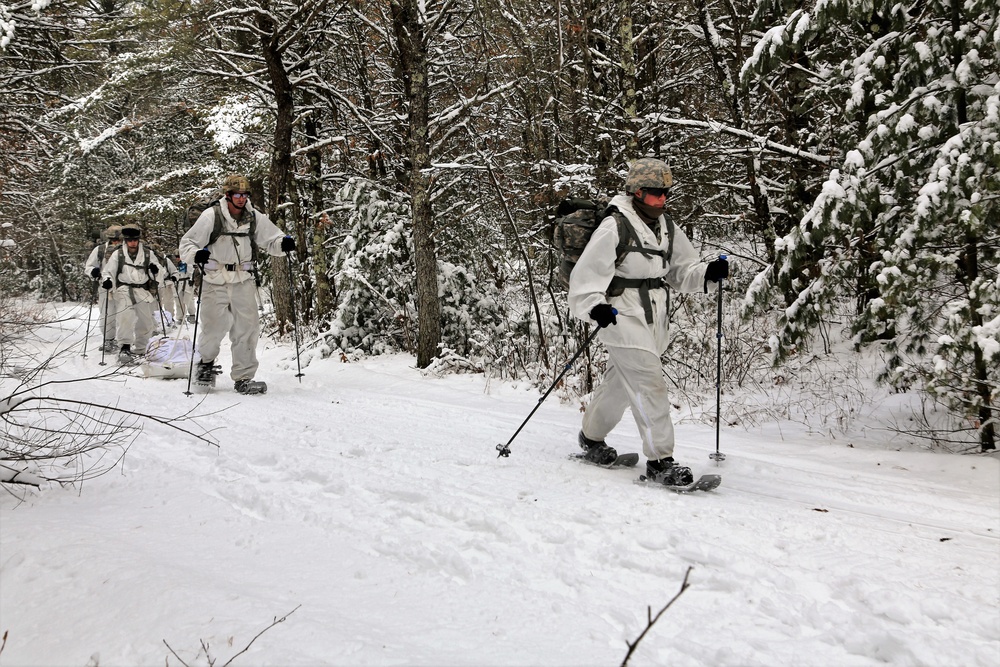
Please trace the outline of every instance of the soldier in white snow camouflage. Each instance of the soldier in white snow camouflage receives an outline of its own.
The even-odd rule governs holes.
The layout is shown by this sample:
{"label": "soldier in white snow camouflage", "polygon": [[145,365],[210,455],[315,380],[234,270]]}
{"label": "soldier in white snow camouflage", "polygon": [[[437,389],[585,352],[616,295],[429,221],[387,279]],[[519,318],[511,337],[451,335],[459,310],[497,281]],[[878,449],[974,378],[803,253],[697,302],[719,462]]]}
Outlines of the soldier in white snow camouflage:
{"label": "soldier in white snow camouflage", "polygon": [[704,264],[682,229],[674,229],[665,210],[665,199],[674,182],[669,166],[659,159],[644,158],[632,163],[625,185],[625,193],[612,198],[611,204],[626,218],[642,247],[616,263],[619,240],[619,226],[612,214],[605,217],[586,246],[571,273],[568,298],[571,313],[579,319],[595,321],[601,329],[599,337],[608,350],[609,360],[605,375],[587,407],[578,440],[590,460],[603,463],[612,462],[618,453],[604,439],[620,421],[629,407],[640,433],[647,462],[647,478],[670,485],[686,485],[693,480],[690,469],[674,463],[674,437],[668,389],[659,361],[668,344],[668,287],[681,292],[699,292],[729,276],[725,258]]}

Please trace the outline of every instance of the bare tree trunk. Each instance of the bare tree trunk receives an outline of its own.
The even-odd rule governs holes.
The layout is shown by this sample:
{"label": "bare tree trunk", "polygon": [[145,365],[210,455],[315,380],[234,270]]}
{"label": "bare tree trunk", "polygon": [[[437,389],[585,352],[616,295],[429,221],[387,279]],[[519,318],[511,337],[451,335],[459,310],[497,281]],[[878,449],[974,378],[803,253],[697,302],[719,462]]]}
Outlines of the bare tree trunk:
{"label": "bare tree trunk", "polygon": [[[288,198],[291,170],[292,131],[294,119],[294,103],[291,83],[282,61],[280,49],[280,37],[271,15],[257,13],[255,18],[261,33],[262,52],[276,101],[276,115],[269,173],[270,196],[267,208],[268,216],[281,228],[288,231],[293,217],[286,217],[283,204]],[[287,288],[291,269],[286,261],[272,261],[272,267],[274,307],[279,333],[286,333],[292,320],[293,306],[291,299],[291,290]]]}
{"label": "bare tree trunk", "polygon": [[[993,402],[995,398],[985,355],[981,344],[973,343],[972,347],[975,375],[975,384],[980,404],[977,415],[980,425],[979,439],[981,451],[986,452],[996,449],[996,433]],[[981,303],[977,297],[972,295],[970,288],[979,278],[979,241],[975,238],[968,238],[965,251],[963,254],[962,279],[970,303]],[[982,327],[984,319],[979,308],[972,309],[972,325]]]}
{"label": "bare tree trunk", "polygon": [[429,68],[426,38],[418,7],[418,0],[392,0],[391,4],[394,30],[400,55],[400,67],[406,86],[409,113],[408,120],[407,155],[409,159],[409,178],[413,231],[418,321],[417,364],[418,368],[426,368],[439,353],[441,338],[441,312],[438,294],[438,275],[433,230],[433,218],[430,198],[429,101]]}
{"label": "bare tree trunk", "polygon": [[625,149],[625,158],[629,161],[639,157],[640,148],[637,135],[637,67],[633,42],[633,26],[631,18],[632,13],[631,0],[620,0],[619,10],[620,22],[621,62],[623,73],[623,100],[624,116],[623,121],[628,131]]}
{"label": "bare tree trunk", "polygon": [[[315,302],[314,316],[316,321],[321,321],[333,310],[334,304],[333,290],[329,276],[329,264],[325,244],[325,229],[331,222],[324,211],[325,205],[323,190],[323,171],[322,156],[320,150],[310,150],[307,155],[309,166],[310,181],[309,188],[312,212],[311,221],[311,254],[298,253],[303,262],[303,278],[304,284],[309,274],[305,260],[309,259],[315,273],[314,298],[303,297],[304,306],[311,301]],[[309,115],[303,123],[307,139],[312,145],[319,141],[320,126],[316,113]],[[305,250],[307,233],[303,230],[296,242]]]}

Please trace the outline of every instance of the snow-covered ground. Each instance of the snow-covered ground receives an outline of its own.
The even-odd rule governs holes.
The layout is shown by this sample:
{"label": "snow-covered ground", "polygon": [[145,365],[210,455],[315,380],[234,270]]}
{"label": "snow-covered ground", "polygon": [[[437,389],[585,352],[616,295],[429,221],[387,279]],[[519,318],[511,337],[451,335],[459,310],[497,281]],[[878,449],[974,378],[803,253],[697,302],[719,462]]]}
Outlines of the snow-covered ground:
{"label": "snow-covered ground", "polygon": [[[513,443],[510,458],[497,458],[496,445],[507,441],[540,397],[530,386],[489,381],[481,375],[425,376],[406,355],[357,361],[315,360],[297,380],[293,347],[263,339],[259,377],[270,384],[265,396],[241,397],[231,390],[228,349],[220,358],[226,373],[210,396],[185,396],[186,381],[126,377],[46,387],[45,392],[163,415],[194,411],[219,447],[148,422],[118,469],[80,485],[0,494],[0,666],[176,665],[273,665],[618,665],[653,615],[689,584],[638,645],[629,665],[860,665],[996,666],[1000,658],[1000,459],[891,449],[876,428],[848,438],[818,437],[794,422],[722,431],[723,463],[708,460],[715,447],[715,428],[689,419],[679,424],[677,458],[701,473],[720,472],[725,478],[717,492],[683,495],[633,483],[637,470],[607,471],[570,461],[580,420],[579,406],[549,397]],[[63,307],[67,322],[43,329],[39,349],[80,343],[85,325],[80,313]],[[101,370],[92,340],[86,360],[76,346],[46,378],[86,377]],[[623,452],[641,447],[629,418],[608,439]],[[2,379],[0,401],[14,389],[14,380]]]}

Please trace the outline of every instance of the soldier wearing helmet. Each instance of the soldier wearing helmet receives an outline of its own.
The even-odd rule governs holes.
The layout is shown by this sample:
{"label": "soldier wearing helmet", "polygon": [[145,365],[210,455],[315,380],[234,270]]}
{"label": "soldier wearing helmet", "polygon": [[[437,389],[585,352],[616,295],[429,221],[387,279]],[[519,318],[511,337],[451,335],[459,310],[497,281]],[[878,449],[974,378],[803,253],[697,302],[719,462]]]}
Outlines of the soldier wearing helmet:
{"label": "soldier wearing helmet", "polygon": [[122,365],[136,363],[145,351],[154,327],[153,314],[158,309],[156,291],[165,274],[164,267],[155,254],[141,242],[142,232],[138,226],[130,224],[121,228],[123,245],[111,254],[102,272],[103,278],[102,286],[116,305],[118,342],[120,346],[118,360]]}
{"label": "soldier wearing helmet", "polygon": [[578,442],[588,460],[609,464],[618,454],[604,439],[620,421],[629,407],[639,429],[647,462],[646,477],[671,486],[691,483],[691,469],[674,463],[674,431],[670,413],[669,391],[659,361],[668,344],[668,289],[684,292],[707,291],[729,275],[725,258],[702,264],[694,247],[681,229],[675,227],[665,209],[665,200],[674,183],[669,165],[656,158],[642,158],[631,164],[625,184],[625,193],[614,197],[610,204],[630,227],[634,237],[627,253],[619,260],[619,223],[611,209],[589,240],[571,274],[568,299],[572,314],[583,321],[593,320],[601,329],[598,336],[608,350],[609,361],[603,382],[596,389],[584,415]]}
{"label": "soldier wearing helmet", "polygon": [[181,261],[203,273],[198,308],[200,312],[197,351],[200,359],[193,379],[198,386],[214,387],[217,371],[216,360],[221,348],[222,339],[228,334],[231,344],[232,362],[231,375],[237,392],[245,394],[260,394],[266,392],[266,383],[254,380],[259,364],[256,352],[260,329],[256,292],[256,256],[258,249],[276,257],[295,249],[294,239],[284,234],[263,212],[256,210],[250,200],[250,182],[244,174],[233,174],[226,177],[222,184],[224,200],[210,206],[204,210],[180,241],[179,252]]}
{"label": "soldier wearing helmet", "polygon": [[[104,241],[96,245],[93,249],[85,263],[84,271],[87,276],[95,281],[99,280],[100,276],[110,254],[121,245],[121,225],[110,225],[102,234]],[[111,351],[116,348],[116,313],[114,299],[109,299],[106,294],[104,298],[98,299],[100,325],[103,331],[102,350]]]}

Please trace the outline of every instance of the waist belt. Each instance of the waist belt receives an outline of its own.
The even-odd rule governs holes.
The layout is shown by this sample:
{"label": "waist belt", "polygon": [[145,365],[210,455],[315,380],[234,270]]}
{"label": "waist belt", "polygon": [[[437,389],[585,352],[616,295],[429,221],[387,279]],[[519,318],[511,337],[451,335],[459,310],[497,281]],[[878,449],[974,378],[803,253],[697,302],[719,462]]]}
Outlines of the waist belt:
{"label": "waist belt", "polygon": [[229,264],[220,264],[213,261],[208,262],[205,266],[206,270],[219,270],[234,271],[238,270],[253,271],[254,267],[253,262],[244,262]]}
{"label": "waist belt", "polygon": [[135,289],[142,289],[151,292],[151,287],[152,279],[143,283],[139,284],[118,281],[118,287],[127,287],[128,296],[133,306],[136,305],[137,301],[135,293]]}
{"label": "waist belt", "polygon": [[620,295],[626,289],[631,288],[638,289],[647,324],[652,324],[653,320],[651,301],[649,295],[649,290],[654,289],[665,289],[667,285],[663,277],[657,278],[633,279],[615,276],[609,285],[608,292],[611,295]]}

